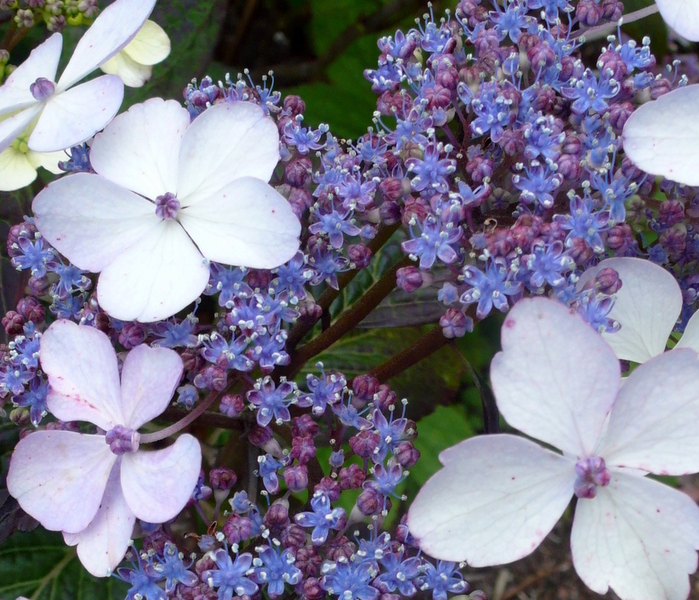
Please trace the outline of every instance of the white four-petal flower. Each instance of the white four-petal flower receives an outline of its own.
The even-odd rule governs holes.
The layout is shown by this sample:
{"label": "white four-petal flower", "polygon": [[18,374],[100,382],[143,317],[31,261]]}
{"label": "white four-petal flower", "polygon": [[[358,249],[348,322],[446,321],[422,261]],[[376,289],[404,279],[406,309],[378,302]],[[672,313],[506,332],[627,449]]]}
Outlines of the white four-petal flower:
{"label": "white four-petal flower", "polygon": [[444,560],[465,561],[475,567],[508,563],[530,554],[552,529],[575,493],[578,497],[571,540],[574,567],[585,583],[596,592],[605,594],[610,586],[622,599],[654,598],[685,599],[689,592],[688,574],[696,571],[699,545],[699,508],[687,495],[646,477],[647,473],[679,475],[699,471],[699,358],[693,350],[682,349],[657,356],[635,369],[620,390],[620,365],[612,350],[597,333],[564,306],[546,298],[523,299],[509,313],[502,328],[502,349],[491,362],[491,378],[499,410],[510,425],[564,452],[559,455],[526,439],[506,434],[474,437],[440,454],[444,467],[425,484],[409,510],[408,527],[425,553]]}
{"label": "white four-petal flower", "polygon": [[76,545],[79,558],[88,571],[97,576],[105,576],[119,564],[127,550],[135,519],[158,523],[174,518],[190,498],[200,473],[201,453],[198,441],[189,434],[181,435],[171,447],[155,451],[138,451],[138,428],[161,414],[167,406],[182,375],[183,366],[180,356],[172,350],[141,345],[130,351],[124,362],[120,377],[116,355],[108,336],[96,329],[60,320],[50,326],[41,338],[40,359],[42,370],[47,374],[50,387],[47,403],[50,412],[62,421],[88,421],[105,431],[107,435],[88,435],[66,430],[43,430],[32,433],[19,442],[13,453],[7,478],[8,491],[17,499],[21,507],[47,529],[63,532],[66,543]]}
{"label": "white four-petal flower", "polygon": [[152,11],[156,0],[117,0],[103,11],[79,41],[71,58],[57,83],[55,79],[62,46],[62,35],[57,33],[33,50],[28,59],[17,68],[0,88],[0,151],[4,150],[22,133],[35,123],[28,140],[28,147],[35,152],[51,152],[65,149],[86,141],[105,126],[117,113],[123,98],[123,83],[119,77],[112,75],[102,76],[77,86],[74,85],[126,46],[136,34]]}
{"label": "white four-petal flower", "polygon": [[276,125],[257,105],[246,102],[226,102],[211,107],[190,124],[189,112],[176,102],[156,98],[135,106],[116,118],[93,142],[90,158],[96,174],[69,175],[47,186],[33,201],[34,220],[41,234],[77,267],[100,274],[97,290],[100,306],[115,318],[148,322],[165,319],[194,301],[204,290],[209,278],[207,260],[254,268],[274,268],[291,259],[298,250],[300,225],[287,200],[267,184],[279,160],[279,139]]}

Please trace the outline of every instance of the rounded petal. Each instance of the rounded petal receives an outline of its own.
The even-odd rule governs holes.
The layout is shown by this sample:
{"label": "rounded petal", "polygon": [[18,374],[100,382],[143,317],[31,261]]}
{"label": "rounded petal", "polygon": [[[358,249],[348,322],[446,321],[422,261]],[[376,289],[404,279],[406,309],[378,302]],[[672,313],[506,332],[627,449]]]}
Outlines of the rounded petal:
{"label": "rounded petal", "polygon": [[158,24],[151,20],[147,20],[130,43],[122,51],[134,61],[142,65],[154,65],[163,61],[169,56],[171,48],[171,42],[165,31]]}
{"label": "rounded petal", "polygon": [[612,268],[618,272],[622,282],[622,287],[615,295],[615,303],[608,316],[621,324],[621,329],[614,333],[603,333],[602,336],[612,348],[619,359],[642,363],[665,351],[668,339],[675,325],[682,306],[682,295],[679,285],[673,275],[661,267],[647,260],[632,258],[611,258],[603,261],[596,267],[587,271],[582,275],[578,286],[580,287],[595,276],[602,268]]}
{"label": "rounded petal", "polygon": [[528,555],[537,547],[555,525],[572,498],[575,476],[574,461],[544,449],[531,441],[511,435],[489,435],[471,438],[446,451],[446,466],[429,479],[418,494],[408,513],[408,527],[424,552],[438,559],[467,562],[470,566],[477,567],[508,563]]}
{"label": "rounded petal", "polygon": [[575,569],[587,586],[597,593],[605,594],[610,586],[623,600],[642,598],[664,598],[670,600],[686,600],[690,589],[688,575],[696,571],[697,565],[696,550],[699,546],[699,509],[689,496],[651,479],[614,472],[608,487],[598,487],[595,499],[578,499],[571,538],[572,557]]}
{"label": "rounded petal", "polygon": [[58,163],[67,159],[67,155],[64,151],[44,153],[34,152],[29,149],[26,153],[27,161],[36,169],[41,167],[54,174],[61,174],[64,172],[59,168]]}
{"label": "rounded petal", "polygon": [[247,101],[219,103],[204,111],[189,127],[183,139],[179,159],[179,170],[180,176],[177,195],[183,206],[188,206],[209,198],[231,182],[242,177],[253,177],[268,182],[279,160],[279,135],[274,121],[258,106]]}
{"label": "rounded petal", "polygon": [[50,152],[66,149],[86,141],[103,128],[113,119],[120,107],[123,97],[123,83],[120,78],[112,75],[104,75],[61,93],[55,93],[44,105],[43,111],[28,141],[28,147],[37,152]]}
{"label": "rounded petal", "polygon": [[612,350],[597,333],[577,315],[571,313],[563,304],[543,298],[532,298],[519,301],[508,314],[501,331],[502,351],[495,356],[491,364],[490,374],[498,407],[508,423],[528,435],[539,439],[575,456],[589,456],[595,445],[620,386],[620,369],[618,361]]}
{"label": "rounded petal", "polygon": [[81,326],[66,320],[58,320],[52,324],[42,336],[40,346],[40,360],[42,369],[47,375],[51,390],[48,395],[47,402],[50,412],[63,421],[88,421],[106,430],[124,422],[121,406],[121,397],[117,357],[108,336],[94,327]]}
{"label": "rounded petal", "polygon": [[611,413],[607,430],[596,452],[610,465],[626,467],[664,475],[668,474],[677,475],[699,471],[699,432],[696,425],[699,420],[699,356],[691,349],[678,349],[657,356],[634,370],[626,380],[620,391]]}
{"label": "rounded petal", "polygon": [[204,256],[212,261],[233,265],[267,269],[275,268],[291,259],[298,250],[301,227],[287,200],[262,180],[246,177],[234,181],[211,198],[180,210],[178,219]]}
{"label": "rounded petal", "polygon": [[675,347],[678,348],[690,348],[698,352],[699,352],[699,312],[697,312],[689,319],[681,338]]}
{"label": "rounded petal", "polygon": [[167,406],[173,395],[182,375],[183,367],[182,360],[177,352],[166,348],[152,348],[142,344],[130,351],[125,360],[122,369],[122,383],[121,388],[122,408],[125,418],[125,425],[133,429],[137,429],[161,414]]}
{"label": "rounded petal", "polygon": [[26,186],[33,182],[36,178],[37,174],[36,169],[30,162],[26,154],[10,146],[0,153],[0,191],[13,191]]}
{"label": "rounded petal", "polygon": [[153,98],[141,104],[134,105],[126,112],[116,117],[101,134],[96,136],[90,152],[91,165],[98,174],[124,187],[153,200],[158,196],[176,190],[177,180],[178,156],[182,139],[190,121],[189,112],[174,100],[164,101],[159,98]]}
{"label": "rounded petal", "polygon": [[43,105],[39,104],[35,104],[9,117],[0,120],[0,152],[7,148],[28,128],[30,124],[37,116],[41,112]]}
{"label": "rounded petal", "polygon": [[142,87],[152,76],[152,66],[143,65],[136,62],[122,51],[99,66],[101,70],[106,73],[118,76],[126,86],[134,88]]}
{"label": "rounded petal", "polygon": [[77,555],[83,565],[88,572],[97,577],[104,577],[109,576],[123,559],[129,547],[136,518],[126,502],[121,491],[120,472],[120,464],[115,464],[111,471],[100,507],[89,525],[79,533],[70,533],[64,532],[64,540],[68,546],[77,546]]}
{"label": "rounded petal", "polygon": [[62,34],[54,33],[51,37],[35,48],[24,62],[15,69],[0,88],[0,115],[38,103],[30,91],[30,87],[39,77],[43,77],[51,81],[55,81],[56,72],[60,58],[62,47]]}
{"label": "rounded petal", "polygon": [[57,531],[79,532],[89,525],[99,508],[112,467],[117,458],[110,450],[103,435],[85,435],[68,431],[54,430],[34,432],[19,441],[13,453],[7,478],[8,491],[26,512],[39,521],[46,529]]}
{"label": "rounded petal", "polygon": [[162,221],[157,229],[119,255],[100,275],[97,290],[99,304],[111,316],[125,321],[136,320],[143,322],[151,322],[168,318],[198,298],[205,288],[209,278],[209,270],[205,260],[179,224],[174,221]]}
{"label": "rounded petal", "polygon": [[679,88],[661,96],[657,100],[644,104],[634,111],[625,124],[622,137],[624,150],[629,159],[640,169],[651,174],[664,176],[671,180],[688,185],[699,185],[699,108],[699,84]]}
{"label": "rounded petal", "polygon": [[201,450],[198,441],[192,435],[184,434],[170,447],[155,451],[140,451],[123,455],[121,474],[122,490],[128,504],[139,519],[152,523],[161,523],[173,518],[179,513],[189,500],[197,482],[201,467]]}
{"label": "rounded petal", "polygon": [[699,41],[699,7],[695,0],[656,0],[659,11],[666,23],[679,34],[691,41]]}
{"label": "rounded petal", "polygon": [[155,204],[97,175],[81,173],[64,177],[50,184],[35,197],[32,207],[37,227],[47,241],[79,268],[95,272],[101,271],[128,248],[138,241],[153,234],[162,222],[155,214]]}
{"label": "rounded petal", "polygon": [[117,0],[110,5],[104,8],[92,25],[80,39],[70,60],[58,82],[57,89],[65,90],[94,70],[125,47],[136,35],[149,16],[157,0]]}

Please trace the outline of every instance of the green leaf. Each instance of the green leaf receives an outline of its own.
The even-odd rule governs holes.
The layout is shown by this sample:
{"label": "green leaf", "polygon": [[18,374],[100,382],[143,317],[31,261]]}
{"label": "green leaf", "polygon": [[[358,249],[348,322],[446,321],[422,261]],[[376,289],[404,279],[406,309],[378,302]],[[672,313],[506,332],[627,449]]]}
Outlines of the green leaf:
{"label": "green leaf", "polygon": [[20,594],[32,600],[123,600],[128,588],[126,584],[114,578],[96,578],[87,573],[77,558],[74,548],[66,546],[60,533],[46,531],[40,528],[31,533],[16,533],[0,547],[0,600],[15,600]]}

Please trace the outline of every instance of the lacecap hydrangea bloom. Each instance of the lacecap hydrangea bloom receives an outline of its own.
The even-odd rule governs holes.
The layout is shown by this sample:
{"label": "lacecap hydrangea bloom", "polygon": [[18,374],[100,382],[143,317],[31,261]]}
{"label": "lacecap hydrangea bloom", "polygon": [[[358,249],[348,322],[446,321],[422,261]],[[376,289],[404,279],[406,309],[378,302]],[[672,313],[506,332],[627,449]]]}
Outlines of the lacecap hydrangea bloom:
{"label": "lacecap hydrangea bloom", "polygon": [[578,316],[559,303],[543,298],[522,299],[509,313],[502,328],[502,350],[491,362],[491,378],[498,407],[507,422],[527,435],[562,451],[560,455],[519,436],[498,434],[470,438],[439,455],[444,467],[426,483],[409,510],[408,525],[423,551],[436,558],[466,562],[474,567],[504,564],[527,556],[539,545],[560,518],[573,496],[577,497],[571,541],[573,564],[581,579],[595,592],[606,593],[610,587],[623,599],[651,598],[684,599],[690,594],[688,575],[696,570],[699,545],[699,508],[687,495],[649,478],[646,474],[679,475],[699,471],[699,358],[692,349],[680,349],[657,356],[636,368],[620,389],[620,365],[610,346]]}
{"label": "lacecap hydrangea bloom", "polygon": [[107,576],[122,560],[128,548],[136,518],[151,523],[162,523],[177,516],[191,497],[201,469],[201,453],[199,442],[192,435],[182,434],[173,445],[161,450],[145,452],[139,450],[139,428],[161,414],[169,403],[182,375],[183,365],[180,356],[173,350],[139,345],[126,356],[120,375],[116,353],[107,335],[93,328],[59,319],[42,336],[39,357],[50,386],[47,402],[49,412],[62,421],[85,421],[96,425],[103,433],[85,434],[65,429],[42,430],[31,433],[19,442],[13,453],[7,478],[8,490],[24,510],[49,530],[62,531],[66,544],[77,545],[78,557],[89,572],[97,576]]}
{"label": "lacecap hydrangea bloom", "polygon": [[123,320],[149,322],[166,319],[198,298],[209,281],[208,261],[254,268],[272,269],[291,259],[298,252],[300,225],[287,200],[267,184],[279,160],[279,139],[276,126],[258,105],[247,102],[226,102],[211,107],[190,124],[190,113],[176,102],[155,98],[134,106],[118,117],[93,141],[89,159],[95,172],[70,175],[47,186],[32,202],[36,226],[47,241],[79,268],[100,273],[97,289],[99,304],[110,316]]}

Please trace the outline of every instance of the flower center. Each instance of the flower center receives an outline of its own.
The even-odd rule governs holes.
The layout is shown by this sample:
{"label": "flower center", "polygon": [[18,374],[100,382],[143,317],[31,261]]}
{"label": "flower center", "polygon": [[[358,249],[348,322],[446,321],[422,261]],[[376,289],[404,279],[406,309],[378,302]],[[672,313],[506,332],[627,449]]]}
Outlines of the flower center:
{"label": "flower center", "polygon": [[105,440],[114,454],[121,455],[130,452],[134,452],[138,450],[139,446],[140,434],[132,429],[119,425],[117,425],[106,433]]}
{"label": "flower center", "polygon": [[596,489],[598,485],[604,487],[609,484],[611,477],[611,473],[606,467],[604,459],[600,457],[593,457],[579,460],[575,466],[575,470],[578,476],[574,485],[574,492],[577,497],[590,499],[596,496]]}
{"label": "flower center", "polygon": [[155,202],[156,206],[156,215],[162,219],[175,219],[180,208],[180,204],[175,195],[169,192],[157,197]]}
{"label": "flower center", "polygon": [[43,77],[39,77],[30,86],[30,92],[37,101],[43,101],[49,98],[55,92],[55,86],[53,82]]}

